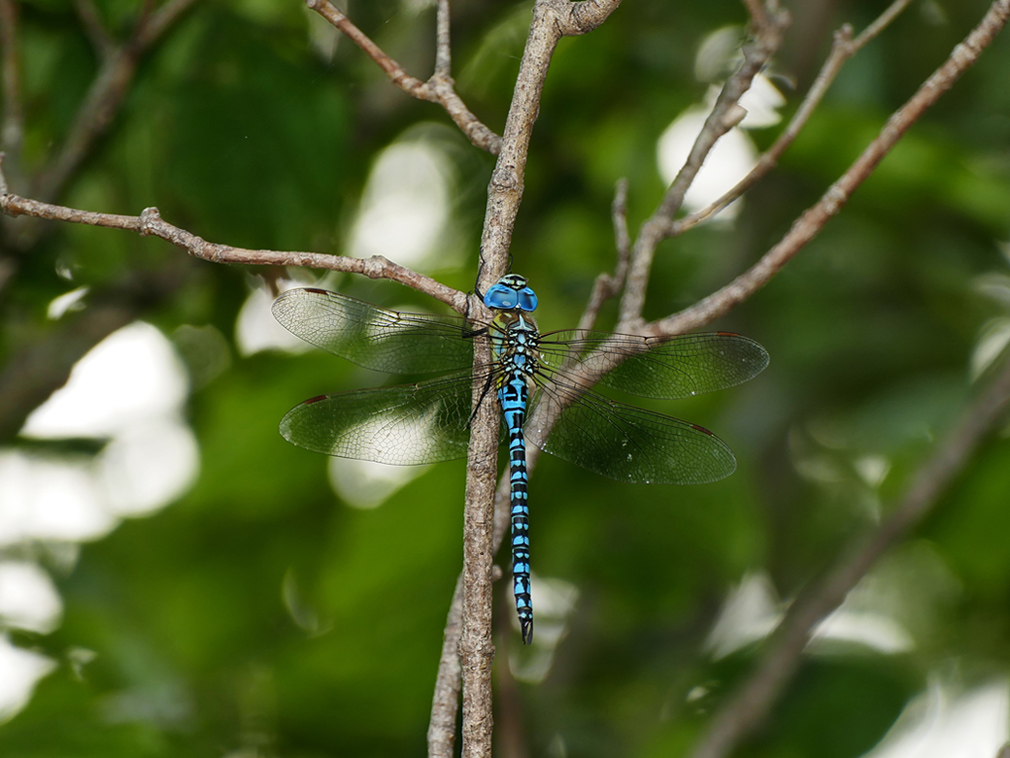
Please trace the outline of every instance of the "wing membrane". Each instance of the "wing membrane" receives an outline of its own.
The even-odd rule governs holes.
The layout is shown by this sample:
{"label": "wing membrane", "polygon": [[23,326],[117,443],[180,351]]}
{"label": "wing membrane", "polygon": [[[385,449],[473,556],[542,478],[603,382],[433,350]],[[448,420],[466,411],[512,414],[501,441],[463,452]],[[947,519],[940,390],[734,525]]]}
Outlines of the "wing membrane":
{"label": "wing membrane", "polygon": [[537,412],[543,410],[553,416],[563,407],[559,420],[547,439],[543,440],[539,430],[527,428],[529,440],[547,452],[590,471],[615,480],[635,483],[692,484],[712,482],[730,475],[736,469],[736,461],[729,447],[720,439],[704,428],[672,417],[609,400],[596,394],[554,381],[545,381],[539,394]]}
{"label": "wing membrane", "polygon": [[472,330],[464,318],[452,315],[434,315],[400,312],[384,309],[342,294],[316,289],[294,289],[283,293],[274,303],[272,311],[276,319],[292,333],[313,345],[367,368],[388,373],[425,373],[457,370],[471,366],[473,358]]}
{"label": "wing membrane", "polygon": [[745,382],[760,373],[768,364],[768,353],[757,342],[737,334],[719,333],[681,335],[669,338],[659,338],[577,330],[548,333],[541,338],[540,351],[549,368],[557,369],[568,359],[577,359],[589,371],[595,374],[607,371],[599,380],[601,385],[639,396],[658,398],[680,398],[727,388]]}
{"label": "wing membrane", "polygon": [[468,372],[420,383],[321,396],[297,405],[283,417],[279,426],[282,436],[295,445],[317,452],[335,456],[395,465],[417,465],[463,458],[467,453],[472,397],[472,381]]}

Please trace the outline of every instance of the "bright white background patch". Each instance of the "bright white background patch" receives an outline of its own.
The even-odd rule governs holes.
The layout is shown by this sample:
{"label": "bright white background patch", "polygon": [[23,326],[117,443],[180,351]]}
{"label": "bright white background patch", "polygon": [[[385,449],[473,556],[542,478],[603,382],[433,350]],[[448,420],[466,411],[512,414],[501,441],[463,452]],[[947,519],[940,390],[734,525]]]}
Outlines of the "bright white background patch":
{"label": "bright white background patch", "polygon": [[[138,321],[113,333],[84,356],[74,367],[67,384],[29,416],[21,435],[38,439],[84,438],[101,440],[105,445],[97,455],[13,449],[0,450],[0,545],[39,544],[73,544],[106,536],[125,516],[146,514],[164,506],[184,493],[195,479],[200,461],[196,440],[182,413],[188,394],[188,374],[169,340],[155,327]],[[7,626],[47,633],[58,625],[63,605],[47,573],[30,561],[0,563],[0,617]],[[36,682],[55,665],[47,657],[13,646],[0,639],[0,718],[11,718],[27,701]]]}

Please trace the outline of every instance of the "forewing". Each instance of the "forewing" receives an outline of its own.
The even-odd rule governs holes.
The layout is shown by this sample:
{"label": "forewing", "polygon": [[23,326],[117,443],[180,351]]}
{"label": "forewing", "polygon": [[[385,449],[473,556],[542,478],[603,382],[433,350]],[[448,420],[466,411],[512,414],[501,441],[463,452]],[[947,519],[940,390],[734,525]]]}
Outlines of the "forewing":
{"label": "forewing", "polygon": [[367,368],[390,373],[419,373],[448,371],[470,367],[473,357],[472,331],[466,320],[458,316],[405,313],[384,309],[342,294],[318,289],[294,289],[283,293],[273,304],[272,311],[276,319],[292,333],[313,345]]}
{"label": "forewing", "polygon": [[768,354],[760,344],[746,337],[730,333],[716,333],[681,335],[669,338],[657,338],[576,330],[542,335],[539,349],[546,368],[557,370],[568,358],[578,359],[583,365],[576,370],[584,370],[595,375],[606,371],[599,380],[602,385],[638,396],[658,398],[680,398],[731,387],[749,380],[762,371],[768,365]]}

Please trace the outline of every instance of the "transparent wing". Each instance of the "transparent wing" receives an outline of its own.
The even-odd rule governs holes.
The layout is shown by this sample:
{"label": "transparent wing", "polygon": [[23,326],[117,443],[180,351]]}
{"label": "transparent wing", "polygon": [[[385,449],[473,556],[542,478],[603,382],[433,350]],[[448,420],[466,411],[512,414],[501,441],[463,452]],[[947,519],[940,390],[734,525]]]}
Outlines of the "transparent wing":
{"label": "transparent wing", "polygon": [[463,458],[467,453],[472,397],[472,380],[468,372],[420,383],[321,396],[305,401],[288,412],[280,422],[280,432],[289,442],[309,450],[335,456],[395,465],[417,465]]}
{"label": "transparent wing", "polygon": [[609,400],[589,391],[581,392],[561,381],[538,377],[540,387],[537,403],[553,415],[563,406],[558,423],[545,441],[538,430],[527,427],[527,437],[546,452],[593,472],[615,480],[637,483],[677,484],[695,484],[711,482],[724,478],[736,469],[736,461],[729,447],[720,439],[704,428],[672,417]]}
{"label": "transparent wing", "polygon": [[457,370],[471,366],[473,358],[472,329],[465,319],[457,316],[405,313],[384,309],[342,294],[318,289],[294,289],[283,293],[273,304],[272,311],[276,319],[292,333],[313,345],[367,368],[390,373],[421,373]]}
{"label": "transparent wing", "polygon": [[746,337],[731,333],[688,334],[663,339],[619,334],[576,330],[550,333],[541,337],[539,349],[547,370],[557,370],[566,360],[576,358],[594,373],[609,369],[600,380],[601,385],[639,396],[658,398],[680,398],[731,387],[749,380],[761,372],[768,364],[768,354],[760,344]]}

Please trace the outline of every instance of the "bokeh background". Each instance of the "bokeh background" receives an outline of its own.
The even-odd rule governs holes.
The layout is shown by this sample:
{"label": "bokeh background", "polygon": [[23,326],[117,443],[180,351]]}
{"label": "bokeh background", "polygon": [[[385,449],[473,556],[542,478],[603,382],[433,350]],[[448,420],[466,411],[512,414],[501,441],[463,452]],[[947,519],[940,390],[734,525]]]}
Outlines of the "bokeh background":
{"label": "bokeh background", "polygon": [[[392,381],[296,343],[268,315],[275,288],[310,282],[390,307],[441,312],[439,304],[396,284],[322,272],[255,269],[196,261],[164,242],[106,229],[54,225],[27,251],[10,243],[18,228],[4,217],[6,278],[0,296],[1,407],[28,384],[50,379],[75,349],[83,353],[66,386],[39,407],[6,408],[18,421],[0,443],[0,754],[14,758],[61,756],[408,756],[422,754],[445,616],[460,566],[464,462],[401,470],[330,460],[289,446],[276,432],[282,414],[309,396]],[[1001,38],[888,157],[840,215],[763,290],[711,327],[747,333],[771,352],[771,367],[745,387],[655,407],[715,430],[737,453],[738,473],[714,485],[681,488],[619,485],[544,456],[531,478],[538,637],[530,650],[519,645],[506,581],[496,588],[498,727],[533,756],[681,756],[754,662],[757,649],[797,592],[826,569],[843,547],[886,515],[1010,340],[1010,38]],[[144,59],[113,125],[58,199],[67,206],[131,215],[155,204],[166,219],[210,240],[239,246],[385,256],[465,291],[473,287],[491,157],[470,146],[436,106],[412,100],[391,86],[372,62],[297,1],[198,2]],[[820,630],[783,702],[739,755],[910,758],[994,755],[1006,738],[1010,691],[1010,442],[1000,434],[986,443],[922,527],[883,559]],[[616,181],[626,176],[632,231],[652,211],[742,39],[742,3],[626,3],[596,32],[561,42],[547,81],[512,249],[513,269],[528,276],[540,297],[539,325],[547,330],[574,326],[597,274],[614,268],[610,207]],[[846,167],[986,10],[982,0],[926,0],[913,6],[849,64],[779,168],[720,219],[659,247],[645,315],[656,318],[688,306],[753,264]],[[21,171],[30,177],[56,153],[97,68],[97,57],[70,1],[18,2],[26,129]],[[787,1],[795,22],[749,106],[751,117],[715,156],[690,204],[732,181],[775,136],[810,84],[840,23],[866,26],[885,4],[866,0]],[[480,118],[500,133],[530,18],[531,2],[453,0],[454,72],[460,94]],[[350,17],[416,77],[432,70],[434,11],[427,0],[351,2]],[[138,3],[113,0],[95,4],[110,34],[125,40]],[[87,327],[104,307],[130,323],[91,346]]]}

